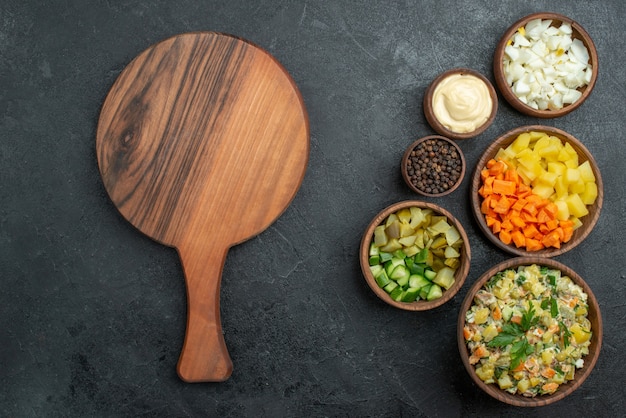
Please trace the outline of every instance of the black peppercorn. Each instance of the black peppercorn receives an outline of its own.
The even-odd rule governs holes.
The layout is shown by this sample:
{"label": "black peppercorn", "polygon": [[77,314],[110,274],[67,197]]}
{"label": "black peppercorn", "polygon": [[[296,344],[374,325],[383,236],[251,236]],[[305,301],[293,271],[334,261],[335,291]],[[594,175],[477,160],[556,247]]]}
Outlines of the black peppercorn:
{"label": "black peppercorn", "polygon": [[406,166],[409,182],[417,189],[426,194],[441,194],[453,188],[460,179],[462,162],[459,154],[454,146],[446,141],[435,138],[423,140],[413,148],[408,155]]}

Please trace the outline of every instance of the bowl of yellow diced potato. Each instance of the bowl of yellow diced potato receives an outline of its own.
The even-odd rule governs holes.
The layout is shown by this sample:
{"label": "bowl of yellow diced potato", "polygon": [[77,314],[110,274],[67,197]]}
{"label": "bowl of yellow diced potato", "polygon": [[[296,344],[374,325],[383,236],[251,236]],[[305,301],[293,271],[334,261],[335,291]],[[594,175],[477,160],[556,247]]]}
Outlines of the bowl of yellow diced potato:
{"label": "bowl of yellow diced potato", "polygon": [[477,164],[472,179],[471,196],[472,210],[481,230],[491,242],[504,251],[520,256],[552,257],[565,253],[580,244],[590,233],[598,220],[603,202],[603,185],[601,175],[594,158],[581,141],[565,131],[549,126],[531,125],[519,127],[503,134],[487,147]]}

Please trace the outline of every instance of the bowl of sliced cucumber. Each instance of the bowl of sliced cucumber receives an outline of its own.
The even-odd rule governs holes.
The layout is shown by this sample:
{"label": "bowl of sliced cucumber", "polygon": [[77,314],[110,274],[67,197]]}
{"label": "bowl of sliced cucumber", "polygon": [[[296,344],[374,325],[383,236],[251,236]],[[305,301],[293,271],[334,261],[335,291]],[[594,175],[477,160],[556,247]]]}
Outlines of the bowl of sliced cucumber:
{"label": "bowl of sliced cucumber", "polygon": [[468,237],[461,223],[447,210],[435,204],[413,200],[409,200],[392,204],[377,214],[369,224],[362,238],[360,248],[360,265],[367,283],[376,295],[388,304],[401,309],[413,311],[429,310],[440,306],[452,299],[462,286],[469,272],[471,255]]}

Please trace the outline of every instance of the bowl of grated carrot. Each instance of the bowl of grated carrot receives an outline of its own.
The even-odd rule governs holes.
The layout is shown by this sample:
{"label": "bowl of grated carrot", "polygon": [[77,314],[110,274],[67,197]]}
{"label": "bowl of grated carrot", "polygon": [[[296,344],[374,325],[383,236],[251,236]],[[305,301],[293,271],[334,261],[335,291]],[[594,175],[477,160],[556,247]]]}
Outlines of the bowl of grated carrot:
{"label": "bowl of grated carrot", "polygon": [[518,256],[553,257],[564,253],[576,247],[589,235],[598,220],[603,202],[603,183],[596,161],[586,147],[573,135],[554,127],[538,125],[517,127],[503,134],[487,147],[478,162],[472,177],[471,196],[472,211],[480,228],[487,238],[500,249]]}

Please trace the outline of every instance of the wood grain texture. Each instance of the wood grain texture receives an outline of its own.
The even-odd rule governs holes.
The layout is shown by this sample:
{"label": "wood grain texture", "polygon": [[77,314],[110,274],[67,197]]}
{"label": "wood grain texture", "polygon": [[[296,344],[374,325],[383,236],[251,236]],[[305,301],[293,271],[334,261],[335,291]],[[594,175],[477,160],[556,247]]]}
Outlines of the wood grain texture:
{"label": "wood grain texture", "polygon": [[143,233],[163,244],[177,248],[184,267],[188,301],[187,331],[178,367],[179,376],[186,381],[222,381],[230,376],[233,367],[223,339],[220,319],[219,290],[223,265],[229,248],[261,232],[279,217],[294,197],[304,177],[309,155],[309,125],[304,103],[295,84],[287,72],[269,53],[244,40],[219,33],[200,32],[180,35],[165,40],[144,51],[125,68],[112,87],[103,105],[97,129],[96,148],[99,167],[106,190],[122,215]]}

